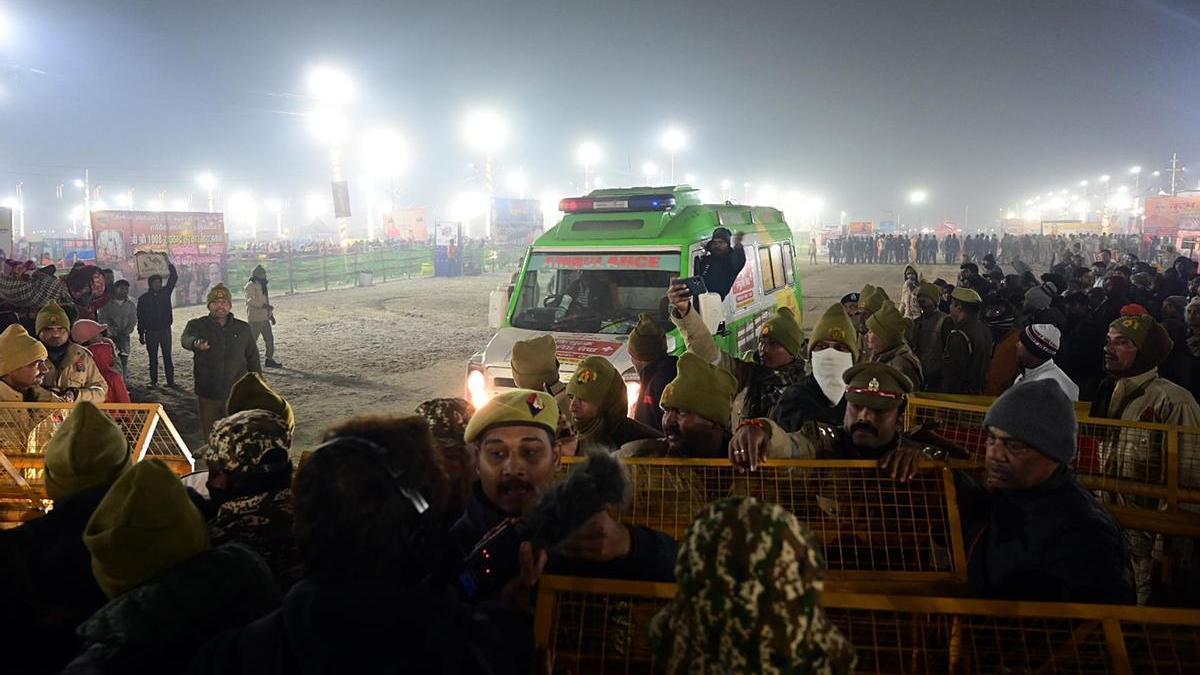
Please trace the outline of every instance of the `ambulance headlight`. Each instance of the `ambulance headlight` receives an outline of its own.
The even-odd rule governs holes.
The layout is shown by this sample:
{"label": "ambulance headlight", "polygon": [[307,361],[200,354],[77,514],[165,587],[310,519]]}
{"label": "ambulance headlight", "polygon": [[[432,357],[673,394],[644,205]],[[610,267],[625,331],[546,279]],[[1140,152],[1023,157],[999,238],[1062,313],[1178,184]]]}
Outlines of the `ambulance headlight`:
{"label": "ambulance headlight", "polygon": [[625,383],[627,396],[628,410],[628,415],[632,417],[640,396],[640,383],[636,381],[626,381]]}
{"label": "ambulance headlight", "polygon": [[478,410],[488,402],[490,396],[486,389],[486,379],[484,374],[481,370],[471,369],[468,375],[466,385],[469,397],[473,406]]}

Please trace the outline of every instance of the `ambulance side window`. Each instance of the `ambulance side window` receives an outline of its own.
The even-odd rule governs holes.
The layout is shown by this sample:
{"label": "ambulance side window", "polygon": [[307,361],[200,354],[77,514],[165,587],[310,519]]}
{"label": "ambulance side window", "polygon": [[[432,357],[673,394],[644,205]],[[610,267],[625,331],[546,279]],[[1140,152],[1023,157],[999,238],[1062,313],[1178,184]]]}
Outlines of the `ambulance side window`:
{"label": "ambulance side window", "polygon": [[783,243],[783,269],[785,284],[791,286],[794,282],[794,267],[793,248],[791,243]]}

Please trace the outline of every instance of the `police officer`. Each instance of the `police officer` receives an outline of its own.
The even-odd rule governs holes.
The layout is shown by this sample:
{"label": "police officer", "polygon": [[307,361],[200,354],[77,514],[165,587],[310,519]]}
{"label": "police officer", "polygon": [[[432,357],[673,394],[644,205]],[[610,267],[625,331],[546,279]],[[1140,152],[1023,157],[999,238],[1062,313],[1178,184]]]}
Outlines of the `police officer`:
{"label": "police officer", "polygon": [[736,431],[730,445],[729,457],[734,466],[744,470],[756,470],[765,459],[868,459],[877,461],[880,467],[902,482],[914,476],[920,460],[926,457],[940,458],[943,453],[938,449],[905,438],[902,433],[904,405],[913,389],[912,382],[896,369],[881,363],[868,362],[856,365],[844,373],[847,406],[842,425],[838,427],[820,422],[807,422],[797,431],[789,434],[772,421],[765,419],[746,420]]}
{"label": "police officer", "polygon": [[951,292],[950,316],[954,323],[946,338],[943,359],[941,392],[955,394],[981,394],[986,384],[988,369],[991,361],[993,342],[989,328],[978,318],[983,300],[975,290],[960,285]]}

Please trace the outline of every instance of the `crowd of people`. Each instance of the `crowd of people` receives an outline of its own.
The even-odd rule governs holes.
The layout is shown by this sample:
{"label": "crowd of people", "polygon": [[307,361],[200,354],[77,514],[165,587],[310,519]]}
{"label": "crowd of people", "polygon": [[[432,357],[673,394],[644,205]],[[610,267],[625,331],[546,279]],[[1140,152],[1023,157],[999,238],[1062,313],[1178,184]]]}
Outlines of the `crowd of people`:
{"label": "crowd of people", "polygon": [[[1156,236],[1080,234],[1054,235],[976,234],[960,237],[956,232],[940,237],[927,234],[877,234],[840,236],[827,239],[825,243],[830,264],[885,264],[948,265],[966,261],[980,262],[989,255],[1003,263],[1015,263],[1018,259],[1027,264],[1048,265],[1081,255],[1093,261],[1102,249],[1132,254],[1141,260],[1159,261],[1177,254],[1169,240]],[[811,262],[816,262],[815,239],[810,248]]]}
{"label": "crowd of people", "polygon": [[[16,323],[0,334],[0,392],[5,400],[78,401],[45,446],[43,478],[54,509],[0,535],[0,582],[17,672],[528,672],[534,660],[531,606],[543,573],[679,583],[679,594],[648,623],[650,645],[666,672],[852,672],[855,646],[821,613],[822,544],[781,507],[740,496],[707,504],[681,539],[618,519],[624,493],[605,463],[632,457],[724,458],[737,470],[753,472],[775,457],[874,460],[887,480],[909,481],[925,460],[945,460],[963,450],[935,435],[910,436],[903,411],[913,393],[997,394],[986,415],[984,469],[954,473],[971,596],[1014,600],[1200,606],[1192,539],[1122,529],[1106,506],[1121,504],[1156,510],[1155,499],[1085,489],[1073,469],[1079,442],[1075,401],[1090,401],[1090,416],[1199,427],[1200,300],[1195,265],[1181,257],[1164,273],[1132,254],[1100,250],[1093,264],[1074,254],[1038,277],[1017,257],[1007,275],[992,252],[962,264],[958,279],[928,281],[912,263],[893,293],[871,284],[831,305],[806,335],[793,312],[782,307],[761,325],[753,353],[723,353],[699,316],[686,282],[663,289],[686,350],[672,355],[662,325],[643,315],[627,341],[641,384],[634,402],[619,371],[604,356],[582,359],[564,383],[552,334],[516,342],[510,358],[516,389],[499,392],[478,409],[458,398],[427,400],[412,414],[354,416],[328,428],[317,448],[293,447],[296,413],[262,376],[252,325],[230,317],[231,293],[221,285],[208,294],[209,315],[190,321],[181,341],[193,354],[205,428],[204,470],[181,478],[156,459],[136,460],[121,429],[92,403],[106,400],[107,382],[87,361],[101,324],[72,322],[54,301],[38,311],[32,333]],[[1156,461],[1148,444],[1117,438],[1101,451],[1104,473],[1136,481]],[[1181,483],[1200,484],[1200,460],[1180,446]],[[560,486],[559,465],[570,454],[589,458]],[[137,331],[170,327],[168,313]]]}

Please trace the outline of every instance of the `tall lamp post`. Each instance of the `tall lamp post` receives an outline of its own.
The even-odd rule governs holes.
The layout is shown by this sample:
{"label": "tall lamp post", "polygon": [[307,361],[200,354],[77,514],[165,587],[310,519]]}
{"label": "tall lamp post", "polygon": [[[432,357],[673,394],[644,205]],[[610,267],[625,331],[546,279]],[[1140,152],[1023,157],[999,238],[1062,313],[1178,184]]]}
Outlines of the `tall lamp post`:
{"label": "tall lamp post", "polygon": [[203,172],[197,178],[197,183],[201,189],[205,190],[207,194],[207,209],[210,213],[214,212],[214,195],[218,182],[216,176],[210,172]]}
{"label": "tall lamp post", "polygon": [[585,141],[578,146],[576,153],[577,159],[584,169],[584,181],[585,193],[590,192],[591,188],[591,169],[603,159],[603,150],[598,143],[591,141]]}
{"label": "tall lamp post", "polygon": [[655,162],[647,161],[642,164],[641,169],[646,181],[647,186],[652,186],[659,173],[659,168]]}
{"label": "tall lamp post", "polygon": [[917,227],[918,233],[921,229],[923,224],[923,212],[922,205],[925,204],[928,198],[928,193],[922,189],[911,190],[908,196],[909,203],[914,206],[917,216]]}
{"label": "tall lamp post", "polygon": [[315,138],[329,147],[332,188],[335,199],[335,217],[340,245],[344,247],[348,244],[350,221],[348,192],[342,159],[342,149],[349,132],[349,122],[342,108],[353,100],[356,86],[346,73],[330,66],[325,65],[312,68],[306,82],[309,92],[322,106],[308,115],[308,128]]}
{"label": "tall lamp post", "polygon": [[676,127],[672,127],[664,131],[660,139],[661,145],[670,154],[670,178],[673,186],[675,182],[675,176],[676,154],[682,150],[686,145],[687,141],[687,137],[684,131]]}
{"label": "tall lamp post", "polygon": [[491,220],[492,202],[494,191],[492,164],[494,153],[505,145],[509,137],[509,127],[506,119],[493,110],[483,109],[471,112],[466,118],[463,126],[464,139],[471,148],[484,156],[484,187],[488,202],[485,212],[485,236],[490,237],[492,226]]}
{"label": "tall lamp post", "polygon": [[[370,177],[387,182],[388,200],[389,209],[394,212],[396,207],[397,180],[408,166],[410,155],[409,145],[404,137],[398,132],[389,128],[377,128],[368,132],[363,138],[363,154],[366,161],[366,168]],[[375,214],[368,213],[368,240],[375,240]]]}

